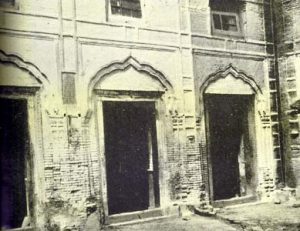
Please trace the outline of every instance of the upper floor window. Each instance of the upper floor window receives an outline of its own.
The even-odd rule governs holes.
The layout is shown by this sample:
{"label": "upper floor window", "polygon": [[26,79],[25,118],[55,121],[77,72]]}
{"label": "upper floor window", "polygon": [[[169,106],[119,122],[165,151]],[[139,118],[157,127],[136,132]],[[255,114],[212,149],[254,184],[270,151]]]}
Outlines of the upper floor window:
{"label": "upper floor window", "polygon": [[129,17],[140,18],[142,17],[140,0],[110,0],[111,6],[111,13],[114,15],[120,15]]}
{"label": "upper floor window", "polygon": [[212,12],[213,25],[213,29],[216,30],[234,32],[239,32],[238,18],[236,14],[232,13],[218,12]]}
{"label": "upper floor window", "polygon": [[218,35],[241,36],[240,15],[241,2],[238,1],[240,0],[210,0],[210,5],[212,12],[211,11],[212,21],[211,19],[212,25],[212,33]]}
{"label": "upper floor window", "polygon": [[16,5],[16,0],[0,0],[0,7],[15,7]]}

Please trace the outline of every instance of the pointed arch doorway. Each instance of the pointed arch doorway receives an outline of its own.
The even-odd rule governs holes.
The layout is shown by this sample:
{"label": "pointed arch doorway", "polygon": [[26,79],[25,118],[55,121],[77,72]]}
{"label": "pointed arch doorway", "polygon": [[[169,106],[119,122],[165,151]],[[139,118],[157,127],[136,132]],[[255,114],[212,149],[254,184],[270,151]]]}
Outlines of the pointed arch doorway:
{"label": "pointed arch doorway", "polygon": [[43,160],[42,141],[41,115],[40,106],[41,95],[46,96],[49,89],[49,82],[47,78],[34,64],[25,61],[18,56],[6,53],[0,50],[0,67],[1,71],[0,76],[0,144],[1,166],[1,228],[6,229],[16,229],[23,228],[34,229],[40,218],[36,214],[39,209],[37,200],[43,193],[42,176],[42,172],[35,174],[42,164]]}
{"label": "pointed arch doorway", "polygon": [[106,170],[107,182],[108,210],[109,214],[114,214],[152,209],[159,206],[159,196],[158,161],[157,138],[156,132],[155,115],[155,103],[143,101],[107,101],[103,103],[104,121]]}
{"label": "pointed arch doorway", "polygon": [[253,195],[255,188],[255,181],[256,169],[254,169],[255,157],[253,152],[254,146],[252,141],[254,129],[253,124],[253,96],[249,95],[233,95],[211,94],[205,94],[205,100],[206,112],[208,127],[209,148],[211,171],[212,191],[214,200],[223,200],[238,197]]}
{"label": "pointed arch doorway", "polygon": [[202,91],[206,126],[206,133],[208,156],[210,197],[215,205],[225,205],[228,201],[233,202],[241,202],[248,199],[255,199],[256,195],[257,180],[258,176],[257,171],[257,166],[255,118],[255,107],[260,90],[253,80],[236,71],[233,67],[229,66],[228,68],[209,77],[202,87]]}
{"label": "pointed arch doorway", "polygon": [[[165,109],[164,102],[166,95],[172,91],[172,87],[166,78],[158,71],[147,65],[138,63],[134,58],[130,57],[124,61],[119,63],[114,63],[99,71],[91,83],[91,87],[97,102],[96,107],[98,122],[99,144],[101,159],[101,170],[102,192],[104,208],[108,223],[113,223],[118,214],[125,213],[130,213],[128,220],[139,218],[145,216],[145,210],[153,211],[157,208],[161,207],[165,193],[164,175],[160,168],[163,164],[164,134],[163,130]],[[128,219],[123,214],[121,219]],[[132,217],[132,211],[137,217]],[[152,215],[157,216],[154,212]]]}

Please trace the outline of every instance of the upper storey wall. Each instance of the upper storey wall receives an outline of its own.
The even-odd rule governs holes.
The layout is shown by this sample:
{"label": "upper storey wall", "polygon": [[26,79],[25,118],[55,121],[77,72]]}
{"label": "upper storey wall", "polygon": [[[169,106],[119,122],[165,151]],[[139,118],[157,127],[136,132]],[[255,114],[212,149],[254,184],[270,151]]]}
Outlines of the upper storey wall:
{"label": "upper storey wall", "polygon": [[[142,18],[119,17],[111,13],[111,6],[109,0],[53,0],[49,1],[45,0],[28,0],[24,1],[16,0],[16,5],[12,7],[2,6],[0,7],[3,12],[2,17],[2,28],[23,30],[23,29],[51,33],[59,33],[59,23],[56,21],[61,17],[67,21],[70,20],[75,20],[80,22],[101,24],[118,25],[126,25],[136,27],[142,27],[156,29],[178,30],[180,24],[179,19],[179,4],[177,1],[169,0],[140,0]],[[38,16],[38,21],[34,19]]]}
{"label": "upper storey wall", "polygon": [[[178,1],[170,0],[140,0],[141,12],[141,18],[119,16],[112,14],[110,0],[54,0],[50,1],[42,0],[28,0],[26,1],[16,0],[16,7],[5,7],[0,22],[0,27],[6,29],[13,29],[17,30],[39,32],[51,34],[68,33],[73,35],[77,29],[78,37],[89,37],[85,30],[88,30],[89,34],[95,34],[94,38],[109,37],[117,34],[118,40],[122,40],[122,30],[133,28],[140,28],[143,30],[134,37],[141,35],[145,37],[143,29],[149,29],[161,32],[170,31],[174,32],[181,31],[187,32],[192,31],[192,34],[213,37],[217,37],[230,38],[234,40],[253,41],[265,41],[270,28],[265,31],[266,21],[272,20],[267,14],[266,9],[270,6],[268,1],[256,0],[247,1],[243,0],[226,0],[228,1],[236,1],[234,10],[227,10],[224,14],[229,14],[228,22],[234,18],[238,30],[228,33],[216,28],[215,22],[212,15],[213,11],[225,11],[221,6],[218,10],[219,0],[182,0]],[[149,38],[154,36],[147,32],[146,35]],[[63,18],[63,24],[59,19]]]}
{"label": "upper storey wall", "polygon": [[[243,0],[229,0],[225,1],[215,0],[190,0],[190,16],[192,33],[208,36],[221,37],[225,37],[233,39],[263,41],[266,39],[265,26],[266,20],[271,20],[265,18],[265,10],[270,7],[268,1],[256,0],[247,1]],[[232,20],[236,27],[233,30],[221,28],[217,28],[218,26],[213,15],[216,11],[219,17],[227,16],[227,18],[221,18],[221,23],[220,27],[226,26],[226,23],[232,24]]]}
{"label": "upper storey wall", "polygon": [[274,5],[276,20],[276,29],[277,41],[279,45],[279,49],[280,55],[287,53],[296,52],[300,52],[300,28],[299,24],[300,16],[300,0],[283,1],[285,0],[274,0]]}
{"label": "upper storey wall", "polygon": [[29,0],[25,1],[19,0],[15,0],[16,4],[16,6],[11,8],[7,7],[6,8],[5,10],[12,12],[28,14],[35,15],[47,16],[52,17],[58,17],[59,10],[59,0],[53,0],[49,1],[45,0]]}
{"label": "upper storey wall", "polygon": [[111,10],[111,6],[108,0],[76,0],[76,7],[77,17],[79,20],[95,22],[100,23],[108,23],[117,24],[122,23],[130,25],[138,25],[142,27],[165,28],[176,30],[179,24],[178,14],[179,6],[178,2],[173,0],[141,0],[141,11],[142,17],[137,19],[127,18],[123,18],[112,15]]}
{"label": "upper storey wall", "polygon": [[15,0],[15,6],[0,4],[0,28],[2,29],[20,31],[25,32],[37,32],[51,34],[57,34],[59,31],[59,25],[57,20],[59,16],[59,0],[53,0],[49,1],[45,0],[29,0],[25,1],[19,0]]}

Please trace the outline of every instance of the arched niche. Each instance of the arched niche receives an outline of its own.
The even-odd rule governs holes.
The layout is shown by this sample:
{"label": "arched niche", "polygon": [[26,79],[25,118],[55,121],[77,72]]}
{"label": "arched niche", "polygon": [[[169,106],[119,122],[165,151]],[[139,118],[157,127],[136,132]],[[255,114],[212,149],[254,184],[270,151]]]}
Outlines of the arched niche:
{"label": "arched niche", "polygon": [[45,75],[33,64],[29,62],[24,61],[23,59],[16,55],[8,54],[0,50],[0,86],[13,87],[36,87],[41,88],[49,86],[49,81]]}
{"label": "arched niche", "polygon": [[203,115],[203,111],[204,95],[207,94],[213,94],[246,95],[254,95],[256,104],[258,111],[265,111],[265,101],[263,98],[262,90],[252,77],[234,67],[231,63],[226,68],[220,69],[208,76],[201,86],[199,91],[200,93],[199,97],[200,109],[200,117],[204,116]]}
{"label": "arched niche", "polygon": [[161,92],[165,91],[165,86],[160,82],[145,73],[137,71],[136,69],[131,66],[128,67],[128,68],[123,71],[116,71],[108,75],[96,84],[94,88],[96,90],[105,90],[126,91],[156,91]]}
{"label": "arched niche", "polygon": [[0,84],[1,86],[12,87],[41,87],[41,83],[27,72],[10,64],[6,64],[0,63]]}
{"label": "arched niche", "polygon": [[246,95],[250,95],[254,94],[254,92],[250,85],[246,84],[245,83],[242,79],[236,78],[230,73],[224,78],[218,79],[218,81],[214,82],[213,82],[206,88],[205,93],[208,94],[233,94]]}
{"label": "arched niche", "polygon": [[223,69],[221,69],[214,73],[209,76],[202,85],[200,89],[201,96],[206,93],[231,94],[255,94],[260,95],[262,92],[260,88],[254,80],[253,78],[247,75],[243,72],[236,69],[231,64]]}
{"label": "arched niche", "polygon": [[172,91],[173,89],[172,85],[162,73],[151,66],[147,64],[143,64],[139,63],[136,59],[131,56],[121,62],[116,62],[112,63],[98,71],[94,76],[90,82],[89,87],[89,96],[90,98],[93,90],[104,90],[127,91],[145,91],[143,92],[152,91],[163,92],[168,91]]}

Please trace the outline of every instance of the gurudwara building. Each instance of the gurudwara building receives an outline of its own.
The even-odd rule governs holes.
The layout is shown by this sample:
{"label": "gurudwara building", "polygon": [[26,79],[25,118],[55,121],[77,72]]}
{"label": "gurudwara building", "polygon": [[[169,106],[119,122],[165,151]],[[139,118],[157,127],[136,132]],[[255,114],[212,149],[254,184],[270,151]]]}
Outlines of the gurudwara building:
{"label": "gurudwara building", "polygon": [[276,190],[288,191],[293,195],[300,186],[300,145],[299,126],[300,64],[300,0],[71,0],[2,0],[0,16],[0,53],[1,209],[1,226],[10,229],[21,228],[28,230],[84,230],[92,215],[97,217],[100,225],[129,220],[174,214],[180,205],[193,205],[202,208],[254,201],[273,201]]}

